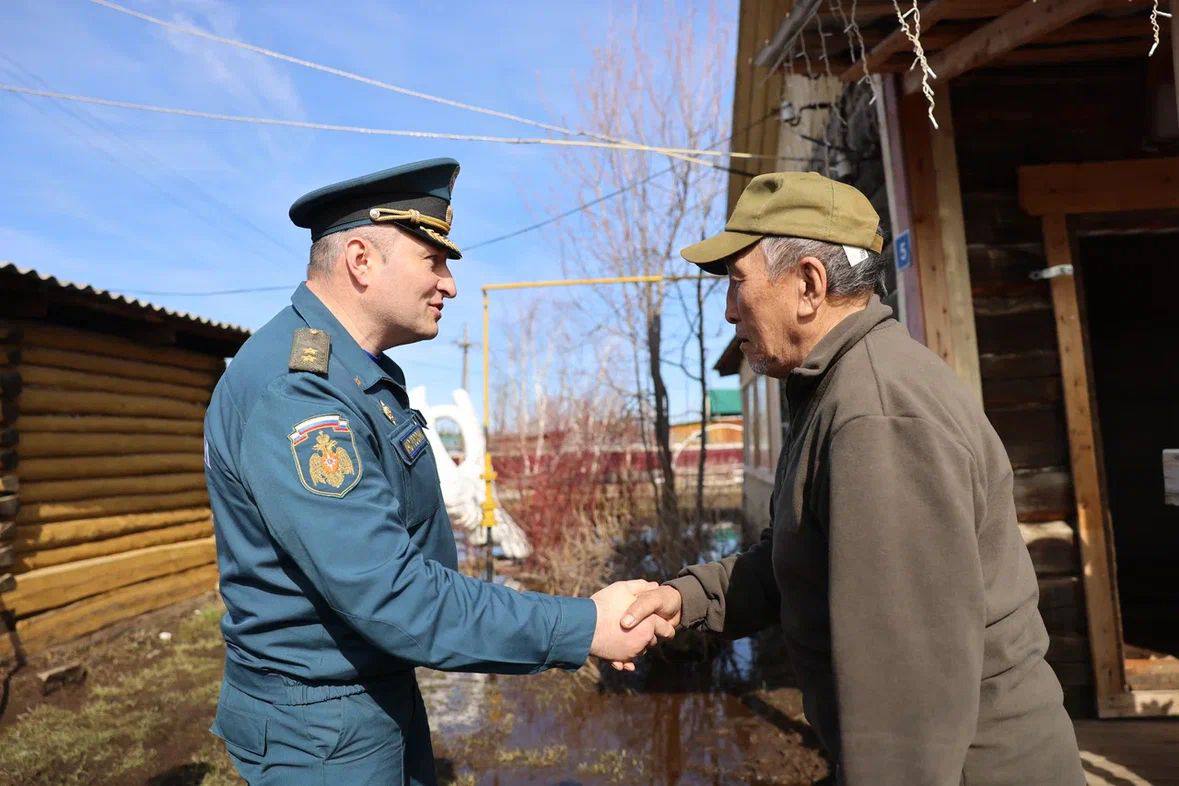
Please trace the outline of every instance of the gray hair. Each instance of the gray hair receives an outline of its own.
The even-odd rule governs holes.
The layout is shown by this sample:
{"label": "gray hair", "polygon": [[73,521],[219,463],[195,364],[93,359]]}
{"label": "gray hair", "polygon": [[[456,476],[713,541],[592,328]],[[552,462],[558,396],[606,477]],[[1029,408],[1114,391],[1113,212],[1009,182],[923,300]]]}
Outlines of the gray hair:
{"label": "gray hair", "polygon": [[769,236],[759,241],[761,249],[765,255],[770,278],[775,279],[794,268],[799,260],[808,256],[814,257],[823,263],[827,274],[827,297],[833,301],[857,300],[874,293],[883,294],[885,285],[885,273],[886,257],[865,248],[867,258],[855,265],[851,265],[842,245],[809,239],[780,236]]}
{"label": "gray hair", "polygon": [[343,253],[348,238],[358,235],[381,250],[382,253],[388,253],[392,238],[377,231],[371,231],[373,227],[361,226],[350,230],[334,232],[321,237],[311,245],[307,274],[308,279],[327,276],[331,273],[335,263]]}

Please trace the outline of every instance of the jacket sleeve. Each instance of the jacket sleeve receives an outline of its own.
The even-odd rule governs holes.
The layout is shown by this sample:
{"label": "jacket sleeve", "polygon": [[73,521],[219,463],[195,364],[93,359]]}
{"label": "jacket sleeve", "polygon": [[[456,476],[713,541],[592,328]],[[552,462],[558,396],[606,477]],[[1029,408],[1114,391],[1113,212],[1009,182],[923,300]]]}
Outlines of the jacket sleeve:
{"label": "jacket sleeve", "polygon": [[[470,578],[422,556],[411,539],[404,516],[402,476],[389,477],[377,453],[378,436],[324,380],[300,374],[275,383],[251,411],[246,422],[238,462],[241,480],[256,501],[269,532],[328,606],[374,646],[412,664],[448,670],[528,674],[554,666],[577,669],[586,660],[597,617],[593,601],[517,591]],[[349,452],[352,472],[334,488],[324,484],[321,463],[318,485],[310,475],[308,449],[292,448],[295,426],[337,415],[346,418],[352,435],[339,435],[337,443]]]}
{"label": "jacket sleeve", "polygon": [[978,716],[985,620],[982,572],[975,526],[980,484],[973,456],[939,426],[918,418],[867,416],[848,421],[831,438],[829,460],[829,578],[832,661],[839,716],[842,781],[849,786],[958,786]]}
{"label": "jacket sleeve", "polygon": [[760,541],[745,551],[716,562],[687,567],[679,577],[666,583],[678,590],[682,598],[681,623],[682,627],[701,627],[730,639],[741,638],[780,622],[780,602],[772,565],[772,530],[768,528],[762,532]]}

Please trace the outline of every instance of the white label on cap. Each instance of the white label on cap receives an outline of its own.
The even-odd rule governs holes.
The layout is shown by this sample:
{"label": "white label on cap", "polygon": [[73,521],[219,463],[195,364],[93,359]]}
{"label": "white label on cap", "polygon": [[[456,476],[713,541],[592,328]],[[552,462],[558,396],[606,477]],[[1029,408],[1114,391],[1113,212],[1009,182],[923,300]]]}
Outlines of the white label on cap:
{"label": "white label on cap", "polygon": [[850,266],[854,267],[867,259],[869,254],[867,250],[855,246],[843,245],[844,250]]}

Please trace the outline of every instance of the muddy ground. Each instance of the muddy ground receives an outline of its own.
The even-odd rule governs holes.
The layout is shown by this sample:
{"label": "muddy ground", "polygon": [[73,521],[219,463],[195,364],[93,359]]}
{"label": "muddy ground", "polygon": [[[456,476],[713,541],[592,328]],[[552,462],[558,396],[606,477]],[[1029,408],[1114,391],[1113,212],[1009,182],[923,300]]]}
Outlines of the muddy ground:
{"label": "muddy ground", "polygon": [[[430,715],[442,784],[548,784],[596,786],[611,784],[808,784],[826,772],[774,641],[753,640],[734,647],[714,648],[707,659],[689,656],[706,642],[681,642],[680,650],[651,654],[635,676],[605,673],[599,681],[588,667],[575,674],[556,672],[533,677],[493,677],[418,671]],[[146,616],[36,659],[8,676],[0,700],[0,784],[149,784],[156,786],[240,784],[218,741],[207,732],[215,707],[224,650],[217,625],[221,610],[216,598],[209,596]],[[86,679],[43,696],[38,672],[75,661],[86,666]]]}

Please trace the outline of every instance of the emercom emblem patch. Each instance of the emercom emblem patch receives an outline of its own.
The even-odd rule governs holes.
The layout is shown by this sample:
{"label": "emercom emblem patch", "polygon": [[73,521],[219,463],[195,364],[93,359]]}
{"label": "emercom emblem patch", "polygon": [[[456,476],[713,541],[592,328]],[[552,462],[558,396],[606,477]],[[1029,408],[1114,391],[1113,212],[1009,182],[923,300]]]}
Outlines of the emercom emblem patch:
{"label": "emercom emblem patch", "polygon": [[362,464],[357,451],[353,434],[346,419],[336,414],[326,414],[307,419],[294,426],[288,438],[295,465],[301,484],[314,494],[339,498],[348,493],[359,481],[362,473]]}

